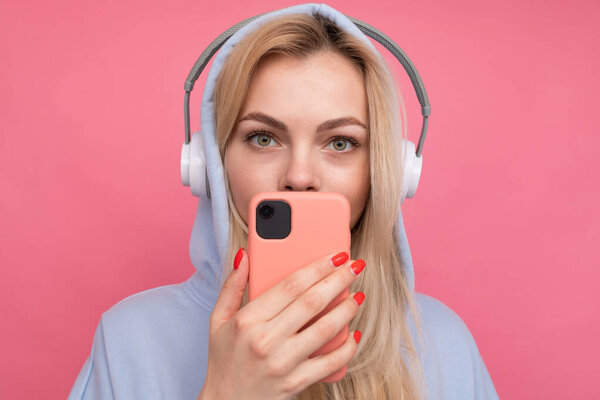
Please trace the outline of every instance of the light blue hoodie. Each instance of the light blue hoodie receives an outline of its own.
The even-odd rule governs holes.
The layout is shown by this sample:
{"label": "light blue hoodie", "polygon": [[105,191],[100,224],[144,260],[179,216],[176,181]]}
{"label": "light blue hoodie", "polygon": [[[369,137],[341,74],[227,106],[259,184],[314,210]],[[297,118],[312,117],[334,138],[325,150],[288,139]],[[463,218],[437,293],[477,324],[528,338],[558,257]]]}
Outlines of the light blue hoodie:
{"label": "light blue hoodie", "polygon": [[[200,198],[190,242],[190,256],[196,271],[187,281],[143,291],[122,300],[102,314],[95,333],[91,351],[74,384],[68,399],[183,399],[194,400],[203,387],[207,366],[209,317],[221,289],[217,282],[221,274],[220,260],[224,259],[228,243],[229,218],[227,197],[221,159],[216,145],[212,96],[216,80],[225,59],[233,47],[245,34],[269,18],[293,12],[320,13],[336,22],[341,28],[369,43],[370,47],[376,51],[369,39],[342,13],[324,4],[310,3],[289,7],[261,16],[239,30],[225,43],[215,57],[206,82],[201,105],[201,135],[204,146],[212,199]],[[424,346],[421,353],[429,399],[498,399],[490,377],[471,334],[463,322],[450,308],[431,297],[416,292],[415,297],[423,322]],[[414,293],[414,276],[411,256],[400,209],[399,218],[395,226],[398,245],[410,288]],[[408,322],[414,335],[415,329],[411,318]]]}

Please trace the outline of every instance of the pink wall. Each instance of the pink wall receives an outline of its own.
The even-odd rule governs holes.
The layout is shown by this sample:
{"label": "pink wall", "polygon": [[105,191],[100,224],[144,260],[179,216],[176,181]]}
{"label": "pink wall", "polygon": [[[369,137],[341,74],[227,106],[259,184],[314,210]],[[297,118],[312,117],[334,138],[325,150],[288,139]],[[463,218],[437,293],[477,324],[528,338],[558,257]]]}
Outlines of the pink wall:
{"label": "pink wall", "polygon": [[[600,316],[598,236],[600,192],[598,188],[600,125],[598,121],[599,55],[598,1],[581,1],[445,2],[440,0],[424,2],[390,2],[331,1],[326,4],[378,27],[398,42],[417,66],[428,91],[433,111],[424,152],[424,171],[417,196],[405,203],[404,214],[416,269],[417,289],[444,301],[462,317],[472,331],[501,399],[598,398]],[[0,9],[1,58],[0,69],[0,266],[0,314],[3,319],[0,372],[0,398],[65,398],[90,349],[100,314],[125,296],[152,287],[179,282],[192,275],[188,246],[197,201],[180,183],[179,160],[183,134],[183,83],[193,63],[207,44],[225,29],[249,16],[299,2],[259,1],[244,5],[225,0],[212,5],[202,1],[178,2],[1,2]],[[402,69],[393,64],[406,100],[410,139],[417,141],[420,125],[418,102]],[[200,97],[205,75],[192,95],[193,129],[198,129]]]}

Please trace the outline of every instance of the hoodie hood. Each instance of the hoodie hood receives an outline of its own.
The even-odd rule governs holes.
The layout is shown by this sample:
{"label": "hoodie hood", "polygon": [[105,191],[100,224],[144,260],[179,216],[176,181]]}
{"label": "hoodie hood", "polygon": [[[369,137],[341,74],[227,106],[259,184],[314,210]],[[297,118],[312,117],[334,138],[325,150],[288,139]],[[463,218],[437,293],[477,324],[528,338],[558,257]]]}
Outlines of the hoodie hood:
{"label": "hoodie hood", "polygon": [[[196,269],[198,287],[204,299],[214,306],[221,288],[218,282],[222,273],[221,260],[225,259],[229,240],[229,207],[222,162],[216,140],[213,94],[217,78],[227,57],[235,45],[247,34],[264,23],[274,18],[292,13],[320,14],[334,21],[340,28],[364,41],[380,58],[381,56],[367,36],[363,34],[355,24],[343,14],[326,4],[309,3],[288,7],[265,14],[253,20],[241,28],[226,41],[213,59],[204,88],[201,106],[201,127],[200,134],[203,145],[211,198],[201,197],[198,204],[190,242],[190,254],[191,260]],[[398,219],[394,226],[396,240],[409,288],[414,294],[414,274],[410,250],[404,226],[400,203],[398,209]]]}

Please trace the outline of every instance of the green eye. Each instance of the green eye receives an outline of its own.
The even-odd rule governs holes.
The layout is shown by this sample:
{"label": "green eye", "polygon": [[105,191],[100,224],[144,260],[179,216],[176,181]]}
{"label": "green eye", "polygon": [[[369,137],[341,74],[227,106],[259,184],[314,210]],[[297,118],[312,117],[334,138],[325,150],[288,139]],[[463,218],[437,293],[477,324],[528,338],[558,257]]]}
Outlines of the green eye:
{"label": "green eye", "polygon": [[[336,151],[340,152],[347,153],[360,146],[359,142],[355,139],[351,137],[345,136],[335,136],[330,143]],[[349,143],[351,147],[348,151]]]}
{"label": "green eye", "polygon": [[[332,142],[333,144],[334,142],[334,148],[341,151],[345,150],[348,144],[348,141],[344,139],[337,139]],[[338,145],[342,144],[341,145],[341,146]]]}
{"label": "green eye", "polygon": [[[333,148],[338,152],[342,152],[344,153],[352,151],[353,148],[360,147],[360,144],[354,138],[345,136],[336,136],[328,144],[333,144]],[[264,131],[254,131],[245,137],[244,141],[251,141],[259,147],[271,147],[272,142],[274,142],[274,138],[271,135]],[[348,149],[350,143],[352,147],[349,151]],[[254,139],[258,139],[255,141]]]}
{"label": "green eye", "polygon": [[265,147],[269,147],[268,146],[272,140],[272,138],[268,136],[259,134],[255,135],[258,139],[257,143],[261,146]]}
{"label": "green eye", "polygon": [[[246,141],[251,141],[260,147],[272,147],[268,145],[274,140],[269,134],[268,134],[264,131],[254,131],[247,135],[244,140]],[[257,140],[256,141],[253,139],[257,138]]]}

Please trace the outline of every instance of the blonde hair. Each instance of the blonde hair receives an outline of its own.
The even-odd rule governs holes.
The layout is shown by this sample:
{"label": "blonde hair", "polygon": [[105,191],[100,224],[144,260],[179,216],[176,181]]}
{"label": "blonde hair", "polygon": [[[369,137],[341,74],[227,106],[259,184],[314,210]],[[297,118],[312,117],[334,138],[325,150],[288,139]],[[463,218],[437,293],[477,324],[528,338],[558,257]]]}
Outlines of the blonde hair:
{"label": "blonde hair", "polygon": [[[240,112],[253,74],[262,59],[272,54],[294,57],[307,57],[319,51],[332,51],[348,57],[358,67],[363,75],[368,103],[368,119],[371,190],[363,214],[352,230],[351,243],[351,258],[362,258],[368,267],[350,287],[350,292],[362,290],[367,298],[356,316],[349,322],[349,329],[362,331],[362,339],[343,379],[334,383],[314,383],[299,393],[297,399],[359,399],[363,400],[394,399],[418,399],[424,384],[422,367],[406,321],[410,311],[416,323],[417,335],[421,343],[421,323],[400,259],[394,227],[400,202],[401,175],[400,142],[397,111],[398,107],[395,83],[385,62],[366,44],[358,38],[340,29],[330,20],[318,14],[289,14],[266,22],[241,39],[227,57],[217,80],[214,94],[216,137],[222,161]],[[229,185],[226,178],[230,217],[229,244],[223,279],[232,271],[233,258],[238,249],[247,246],[247,227],[234,204]],[[242,304],[247,304],[247,289]]]}

